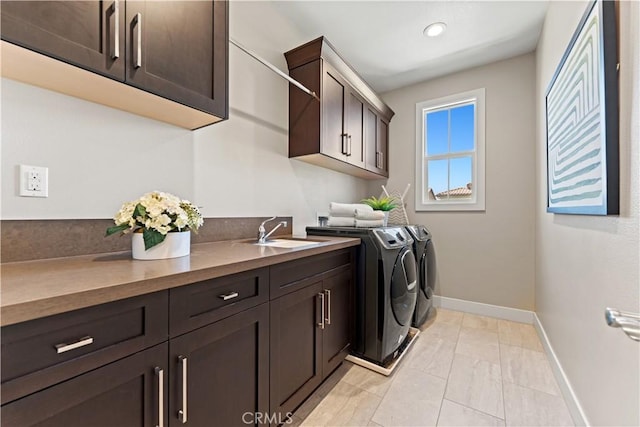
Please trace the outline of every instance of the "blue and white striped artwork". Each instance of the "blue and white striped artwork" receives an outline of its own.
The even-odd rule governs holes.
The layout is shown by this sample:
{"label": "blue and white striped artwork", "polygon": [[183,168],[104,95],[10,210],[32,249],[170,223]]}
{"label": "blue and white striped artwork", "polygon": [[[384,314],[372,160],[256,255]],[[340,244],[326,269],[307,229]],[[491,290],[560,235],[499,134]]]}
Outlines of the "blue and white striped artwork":
{"label": "blue and white striped artwork", "polygon": [[602,65],[601,22],[597,3],[585,17],[551,84],[546,96],[547,116],[548,175],[548,211],[560,213],[607,214],[607,183],[605,94],[603,85],[604,71]]}

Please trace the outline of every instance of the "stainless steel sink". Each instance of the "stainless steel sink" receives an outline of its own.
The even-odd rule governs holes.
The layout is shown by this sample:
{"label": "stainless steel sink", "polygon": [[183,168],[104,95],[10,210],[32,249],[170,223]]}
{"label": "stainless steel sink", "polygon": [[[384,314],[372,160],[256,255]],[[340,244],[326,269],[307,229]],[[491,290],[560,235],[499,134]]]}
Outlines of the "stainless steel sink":
{"label": "stainless steel sink", "polygon": [[291,249],[295,248],[299,248],[307,246],[312,246],[320,244],[321,242],[305,240],[280,239],[279,239],[273,239],[275,240],[270,240],[264,243],[254,243],[255,245],[272,247],[285,248]]}

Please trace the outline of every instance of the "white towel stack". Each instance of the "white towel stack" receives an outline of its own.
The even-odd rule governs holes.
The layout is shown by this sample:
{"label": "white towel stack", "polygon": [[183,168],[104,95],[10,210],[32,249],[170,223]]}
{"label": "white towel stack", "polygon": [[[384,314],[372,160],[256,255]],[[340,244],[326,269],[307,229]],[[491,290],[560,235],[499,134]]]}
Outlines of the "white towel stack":
{"label": "white towel stack", "polygon": [[375,211],[369,206],[365,204],[350,204],[330,202],[328,225],[332,227],[363,227],[363,228],[383,226],[384,220],[384,213],[380,211]]}
{"label": "white towel stack", "polygon": [[355,226],[361,228],[380,227],[384,225],[384,220],[385,216],[384,212],[380,211],[363,211],[359,209],[356,209],[355,222]]}

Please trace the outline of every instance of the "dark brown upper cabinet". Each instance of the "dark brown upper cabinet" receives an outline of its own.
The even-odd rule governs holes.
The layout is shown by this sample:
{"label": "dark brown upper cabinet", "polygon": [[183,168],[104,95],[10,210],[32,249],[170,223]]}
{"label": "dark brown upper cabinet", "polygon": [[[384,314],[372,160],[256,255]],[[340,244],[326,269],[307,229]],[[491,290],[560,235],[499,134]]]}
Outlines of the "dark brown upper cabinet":
{"label": "dark brown upper cabinet", "polygon": [[124,62],[125,42],[125,6],[123,1],[3,1],[1,5],[1,25],[2,39],[21,46],[124,82],[125,74]]}
{"label": "dark brown upper cabinet", "polygon": [[[226,1],[111,1],[2,1],[1,21],[3,76],[187,128],[194,129],[228,118],[228,6]],[[110,78],[104,79],[94,73]]]}
{"label": "dark brown upper cabinet", "polygon": [[342,59],[325,37],[321,37],[285,53],[290,75],[318,95],[319,101],[290,84],[289,91],[289,157],[298,159],[345,173],[369,179],[388,177],[388,125],[394,113],[357,73],[351,66]]}
{"label": "dark brown upper cabinet", "polygon": [[364,119],[364,145],[369,148],[366,152],[366,168],[388,178],[388,131],[389,123],[385,119],[380,117],[378,113],[373,108],[365,108]]}
{"label": "dark brown upper cabinet", "polygon": [[126,25],[127,39],[132,47],[127,54],[126,77],[127,83],[155,94],[222,117],[228,117],[227,102],[227,3],[222,1],[126,1]]}

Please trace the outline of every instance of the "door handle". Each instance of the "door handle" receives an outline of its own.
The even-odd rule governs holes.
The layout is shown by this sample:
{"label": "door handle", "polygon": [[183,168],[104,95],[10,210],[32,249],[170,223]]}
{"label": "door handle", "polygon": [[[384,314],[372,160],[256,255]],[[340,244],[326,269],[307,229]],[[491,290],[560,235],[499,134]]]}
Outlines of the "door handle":
{"label": "door handle", "polygon": [[327,288],[324,292],[326,296],[327,307],[326,312],[326,317],[324,318],[326,322],[326,326],[331,324],[331,291]]}
{"label": "door handle", "polygon": [[114,24],[114,28],[113,39],[114,43],[111,57],[114,59],[120,58],[119,57],[120,48],[119,50],[120,43],[120,30],[119,7],[119,0],[114,0],[113,7]]}
{"label": "door handle", "polygon": [[348,134],[344,133],[342,134],[341,135],[341,152],[343,155],[347,155],[347,147],[346,149],[347,143],[347,138]]}
{"label": "door handle", "polygon": [[324,329],[325,327],[325,295],[326,294],[322,293],[317,294],[317,295],[319,299],[321,308],[321,320],[316,324],[321,328],[319,329]]}
{"label": "door handle", "polygon": [[133,40],[133,46],[135,54],[134,64],[134,68],[140,68],[142,65],[142,13],[137,13],[134,19],[136,23],[136,30],[137,40]]}
{"label": "door handle", "polygon": [[187,414],[187,398],[188,400],[187,391],[187,384],[188,386],[187,377],[188,372],[187,365],[187,357],[180,355],[182,356],[178,356],[178,360],[182,368],[182,388],[181,392],[182,402],[181,409],[178,410],[178,417],[182,424],[186,424],[188,419]]}
{"label": "door handle", "polygon": [[164,371],[160,367],[156,367],[154,371],[158,379],[158,422],[155,427],[164,427]]}
{"label": "door handle", "polygon": [[608,325],[615,328],[621,328],[629,338],[635,341],[640,341],[640,315],[632,313],[620,311],[616,309],[606,308],[605,311],[605,319]]}

